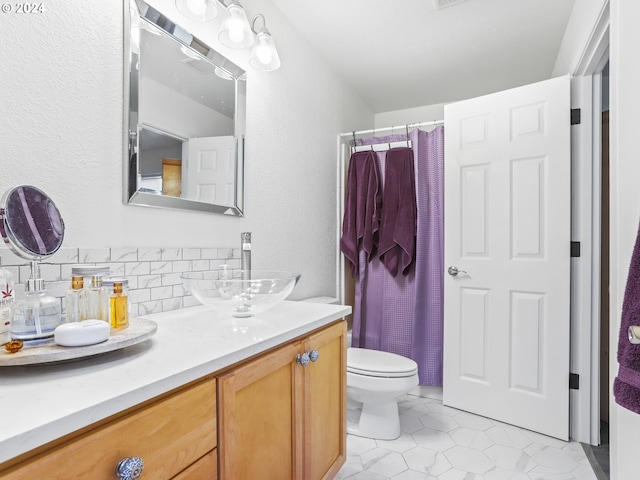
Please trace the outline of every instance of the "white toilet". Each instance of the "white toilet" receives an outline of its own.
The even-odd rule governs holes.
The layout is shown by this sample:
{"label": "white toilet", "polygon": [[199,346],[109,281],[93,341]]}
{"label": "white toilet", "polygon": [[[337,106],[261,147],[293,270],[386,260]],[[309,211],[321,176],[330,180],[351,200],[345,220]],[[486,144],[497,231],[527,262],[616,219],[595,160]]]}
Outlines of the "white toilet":
{"label": "white toilet", "polygon": [[[347,432],[354,435],[385,440],[391,440],[399,437],[401,432],[400,425],[397,398],[407,393],[418,385],[418,366],[414,360],[392,353],[368,349],[351,347],[351,336],[349,331],[348,337],[347,362],[347,371],[346,375],[348,407],[347,418]],[[318,303],[338,303],[337,299],[326,297],[314,297],[302,301]]]}
{"label": "white toilet", "polygon": [[[368,349],[349,347],[347,351],[347,386],[348,408],[348,420],[347,429],[348,433],[364,437],[387,440],[391,440],[399,437],[401,432],[400,425],[397,398],[407,393],[418,385],[418,366],[414,360],[392,353]],[[359,419],[352,418],[352,410],[360,410]]]}

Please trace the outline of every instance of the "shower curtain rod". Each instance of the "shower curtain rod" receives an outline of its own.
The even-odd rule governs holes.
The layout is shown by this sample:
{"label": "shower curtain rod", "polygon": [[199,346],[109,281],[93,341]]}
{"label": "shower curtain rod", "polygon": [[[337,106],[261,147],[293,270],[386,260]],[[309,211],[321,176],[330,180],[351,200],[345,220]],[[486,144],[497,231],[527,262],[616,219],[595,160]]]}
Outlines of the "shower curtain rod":
{"label": "shower curtain rod", "polygon": [[409,128],[427,126],[434,126],[444,124],[444,120],[434,120],[434,121],[411,123],[404,125],[400,125],[391,127],[377,128],[374,129],[357,131],[341,133],[339,137],[351,137],[355,135],[359,135],[364,134],[385,132],[389,131],[393,131],[404,128],[408,129]]}

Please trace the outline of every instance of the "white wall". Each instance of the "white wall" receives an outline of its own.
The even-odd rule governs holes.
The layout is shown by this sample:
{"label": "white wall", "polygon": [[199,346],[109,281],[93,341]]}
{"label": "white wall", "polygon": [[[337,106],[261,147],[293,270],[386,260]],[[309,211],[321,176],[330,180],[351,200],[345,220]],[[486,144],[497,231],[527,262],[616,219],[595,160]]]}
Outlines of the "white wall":
{"label": "white wall", "polygon": [[[0,112],[0,169],[0,192],[21,183],[34,184],[49,193],[62,212],[66,226],[65,247],[128,247],[206,247],[239,246],[240,231],[253,231],[253,268],[278,268],[299,271],[304,275],[292,298],[335,293],[335,259],[336,136],[340,131],[369,128],[374,124],[372,111],[314,52],[268,0],[248,0],[243,3],[250,16],[263,12],[278,46],[283,65],[276,73],[248,73],[246,168],[246,218],[129,206],[123,205],[123,113],[123,9],[120,1],[48,0],[43,14],[2,14],[0,34]],[[216,46],[216,22],[199,25],[196,34]],[[219,49],[246,69],[248,53]],[[155,0],[154,5],[176,16],[173,0]]]}
{"label": "white wall", "polygon": [[551,76],[554,77],[574,73],[584,54],[585,47],[589,42],[589,37],[593,31],[593,27],[602,13],[605,5],[609,0],[576,0],[563,39]]}
{"label": "white wall", "polygon": [[408,124],[440,120],[444,120],[444,109],[445,103],[436,104],[380,113],[375,115],[375,128],[382,128],[398,126],[398,131],[394,133],[403,133],[403,126]]}
{"label": "white wall", "polygon": [[[640,2],[624,0],[611,0],[611,53],[610,60],[611,106],[610,111],[611,133],[611,281],[610,287],[613,321],[611,352],[617,352],[617,341],[621,315],[621,309],[631,255],[636,236],[640,211],[640,156],[638,150],[638,132],[640,128],[640,119],[637,113],[640,108],[640,64],[637,53],[640,43]],[[612,480],[636,479],[640,477],[637,459],[640,446],[640,416],[613,403],[611,411],[611,448]],[[614,356],[612,360],[612,378],[618,373]]]}

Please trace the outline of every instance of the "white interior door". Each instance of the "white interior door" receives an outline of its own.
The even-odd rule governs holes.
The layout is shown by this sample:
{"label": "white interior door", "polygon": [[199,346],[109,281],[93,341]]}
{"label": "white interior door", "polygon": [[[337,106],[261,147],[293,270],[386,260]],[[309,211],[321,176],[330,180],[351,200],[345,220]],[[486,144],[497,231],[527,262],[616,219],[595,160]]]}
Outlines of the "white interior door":
{"label": "white interior door", "polygon": [[459,275],[445,274],[444,373],[443,401],[448,405],[566,440],[569,432],[570,260],[570,77],[562,77],[449,105],[445,109],[445,266],[459,268]]}
{"label": "white interior door", "polygon": [[192,138],[188,140],[187,145],[187,159],[186,175],[183,174],[182,197],[223,206],[234,206],[235,182],[236,171],[235,166],[235,140],[233,136],[221,136],[217,137],[208,137]]}

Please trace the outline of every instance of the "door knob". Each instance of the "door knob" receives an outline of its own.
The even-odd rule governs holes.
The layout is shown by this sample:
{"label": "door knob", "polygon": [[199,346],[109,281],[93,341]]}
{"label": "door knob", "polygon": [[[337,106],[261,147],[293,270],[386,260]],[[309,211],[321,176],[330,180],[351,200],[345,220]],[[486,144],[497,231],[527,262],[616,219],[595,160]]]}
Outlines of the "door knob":
{"label": "door knob", "polygon": [[116,475],[122,480],[133,480],[138,479],[141,477],[144,466],[143,460],[139,457],[128,457],[121,459],[116,468]]}
{"label": "door knob", "polygon": [[309,357],[311,361],[312,362],[316,362],[319,358],[319,353],[317,350],[313,349],[314,350],[309,351]]}
{"label": "door knob", "polygon": [[309,364],[311,359],[309,355],[306,351],[305,353],[296,355],[296,362],[302,366],[305,367]]}
{"label": "door knob", "polygon": [[450,266],[447,271],[449,275],[456,277],[459,273],[464,273],[466,274],[467,272],[463,270],[459,270],[458,268],[454,266]]}

